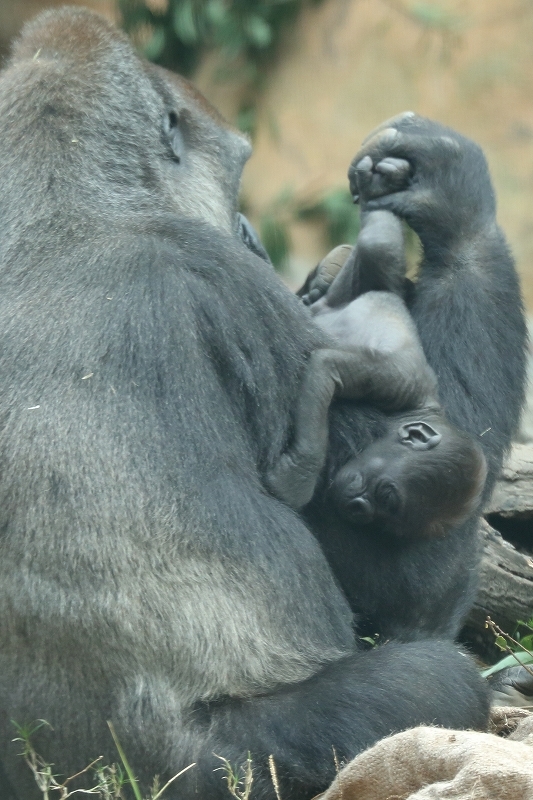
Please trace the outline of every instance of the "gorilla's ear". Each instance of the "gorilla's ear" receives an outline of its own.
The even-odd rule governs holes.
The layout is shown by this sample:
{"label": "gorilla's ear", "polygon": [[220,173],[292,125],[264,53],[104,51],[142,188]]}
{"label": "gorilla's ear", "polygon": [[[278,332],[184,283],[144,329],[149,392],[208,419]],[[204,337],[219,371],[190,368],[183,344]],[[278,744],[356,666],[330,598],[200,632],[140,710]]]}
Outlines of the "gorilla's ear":
{"label": "gorilla's ear", "polygon": [[177,113],[174,111],[170,111],[165,116],[163,126],[164,133],[173,155],[173,160],[180,164],[184,154],[184,141],[182,133],[179,126],[179,119]]}
{"label": "gorilla's ear", "polygon": [[401,426],[398,432],[401,443],[410,446],[414,449],[421,450],[428,450],[437,446],[442,439],[442,435],[430,425],[423,421],[415,421],[417,422],[407,423]]}
{"label": "gorilla's ear", "polygon": [[258,234],[246,217],[241,213],[237,213],[237,234],[246,247],[257,255],[271,266],[273,266],[269,256],[260,239]]}

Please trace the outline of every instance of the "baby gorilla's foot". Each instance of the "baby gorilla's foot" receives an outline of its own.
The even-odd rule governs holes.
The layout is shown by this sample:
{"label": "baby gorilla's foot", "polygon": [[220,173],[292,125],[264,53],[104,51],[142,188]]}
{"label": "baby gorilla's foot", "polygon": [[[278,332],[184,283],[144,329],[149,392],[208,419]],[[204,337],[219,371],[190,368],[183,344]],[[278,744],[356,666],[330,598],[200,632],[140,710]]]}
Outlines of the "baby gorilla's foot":
{"label": "baby gorilla's foot", "polygon": [[330,287],[336,277],[346,262],[352,250],[352,245],[344,244],[338,246],[329,252],[323,260],[319,263],[314,272],[309,277],[306,288],[306,293],[302,295],[303,302],[307,305],[311,305],[327,294]]}
{"label": "baby gorilla's foot", "polygon": [[384,158],[375,164],[369,156],[365,156],[353,168],[351,185],[354,202],[363,202],[404,189],[411,175],[411,166],[407,160],[393,157]]}

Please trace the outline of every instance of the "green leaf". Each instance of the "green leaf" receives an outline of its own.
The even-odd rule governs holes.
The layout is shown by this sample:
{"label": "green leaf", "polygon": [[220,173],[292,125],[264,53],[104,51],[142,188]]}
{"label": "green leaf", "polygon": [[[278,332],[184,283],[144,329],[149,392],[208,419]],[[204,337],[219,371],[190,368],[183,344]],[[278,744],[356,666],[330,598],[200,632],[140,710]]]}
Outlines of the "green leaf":
{"label": "green leaf", "polygon": [[108,720],[108,725],[116,747],[130,782],[136,800],[142,800],[141,793],[138,784],[128,760],[115,732],[113,724]]}
{"label": "green leaf", "polygon": [[509,646],[506,639],[502,636],[498,636],[495,640],[495,645],[500,649],[505,651],[509,649]]}
{"label": "green leaf", "polygon": [[359,215],[353,204],[353,200],[348,190],[339,188],[331,191],[315,204],[301,206],[296,209],[296,218],[304,220],[320,220],[324,222],[327,244],[330,248],[339,244],[355,242],[360,228]]}
{"label": "green leaf", "polygon": [[439,30],[452,30],[460,27],[461,23],[461,18],[451,14],[444,8],[438,4],[418,3],[411,7],[410,11],[415,20],[420,24],[427,28]]}
{"label": "green leaf", "polygon": [[198,31],[195,19],[193,5],[191,0],[179,0],[174,10],[173,19],[173,24],[174,30],[179,39],[185,44],[192,45],[198,43]]}
{"label": "green leaf", "polygon": [[521,652],[519,652],[513,655],[510,655],[504,658],[491,667],[481,672],[482,677],[486,678],[510,666],[516,666],[517,662],[521,664],[529,664],[533,663],[533,654]]}
{"label": "green leaf", "polygon": [[520,640],[520,644],[527,650],[533,651],[533,634],[532,634],[525,636]]}
{"label": "green leaf", "polygon": [[236,124],[239,129],[253,138],[256,130],[256,126],[257,116],[255,107],[244,107],[239,110],[236,120]]}
{"label": "green leaf", "polygon": [[251,43],[257,47],[263,49],[269,46],[272,40],[272,30],[269,24],[261,17],[256,15],[252,15],[245,21],[245,30]]}
{"label": "green leaf", "polygon": [[158,26],[153,29],[153,32],[151,38],[143,48],[143,54],[148,60],[153,61],[157,59],[163,51],[165,44],[165,32],[163,28]]}
{"label": "green leaf", "polygon": [[215,26],[218,26],[222,24],[227,13],[226,5],[223,0],[208,0],[205,9],[206,19]]}

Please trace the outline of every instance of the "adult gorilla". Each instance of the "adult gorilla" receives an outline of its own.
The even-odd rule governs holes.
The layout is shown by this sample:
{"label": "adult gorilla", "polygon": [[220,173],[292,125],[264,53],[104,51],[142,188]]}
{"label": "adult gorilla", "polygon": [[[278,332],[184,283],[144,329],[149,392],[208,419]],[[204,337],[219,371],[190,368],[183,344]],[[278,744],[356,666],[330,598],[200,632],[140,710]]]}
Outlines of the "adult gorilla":
{"label": "adult gorilla", "polygon": [[[144,786],[158,773],[163,781],[194,760],[197,764],[167,797],[223,797],[226,792],[213,752],[239,764],[252,752],[256,798],[274,798],[266,760],[273,753],[284,797],[307,798],[324,788],[334,773],[333,751],[347,759],[390,731],[423,722],[459,727],[484,727],[488,695],[471,662],[451,644],[437,641],[390,644],[367,653],[358,649],[349,607],[313,534],[296,514],[265,491],[263,480],[286,446],[301,373],[311,350],[329,343],[300,302],[282,287],[273,272],[236,237],[236,191],[249,146],[217,117],[184,81],[177,83],[137,58],[126,39],[100,18],[85,11],[66,9],[44,14],[26,28],[0,81],[0,411],[0,751],[13,796],[27,800],[37,795],[13,744],[11,719],[23,723],[45,718],[54,728],[35,737],[36,748],[59,769],[74,773],[98,754],[116,760],[105,720],[110,719]],[[437,372],[447,377],[464,425],[478,433],[491,424],[496,444],[489,453],[493,469],[506,443],[520,399],[520,382],[511,370],[524,342],[513,268],[497,229],[479,229],[467,182],[492,192],[478,164],[471,180],[472,144],[461,144],[457,153],[466,181],[453,196],[443,178],[451,157],[441,138],[421,134],[411,152],[416,179],[418,153],[432,147],[437,160],[425,192],[441,201],[432,224],[437,237],[443,207],[454,211],[462,201],[469,221],[440,268],[423,280],[413,306],[425,340],[432,307],[436,313],[428,354]],[[344,435],[353,450],[371,437],[374,417],[339,407],[332,419],[335,449]],[[434,596],[463,569],[454,551],[441,568],[426,561],[425,569],[439,575]],[[463,552],[475,550],[471,534]],[[489,270],[478,255],[487,252]]]}

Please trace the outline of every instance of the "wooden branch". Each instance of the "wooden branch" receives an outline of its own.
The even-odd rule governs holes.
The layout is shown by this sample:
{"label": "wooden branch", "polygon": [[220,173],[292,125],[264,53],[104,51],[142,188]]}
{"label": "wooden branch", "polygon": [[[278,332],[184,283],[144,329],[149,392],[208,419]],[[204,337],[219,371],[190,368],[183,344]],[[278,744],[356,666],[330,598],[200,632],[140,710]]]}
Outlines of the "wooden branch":
{"label": "wooden branch", "polygon": [[484,628],[487,615],[491,616],[499,626],[507,630],[514,630],[517,619],[529,619],[533,614],[533,559],[519,552],[485,521],[481,522],[481,530],[484,546],[478,595],[473,608],[467,620],[467,625],[480,629]]}

